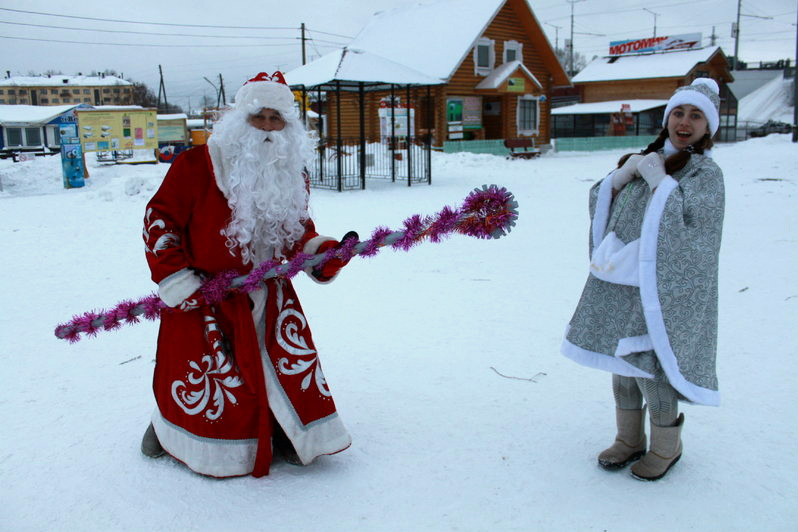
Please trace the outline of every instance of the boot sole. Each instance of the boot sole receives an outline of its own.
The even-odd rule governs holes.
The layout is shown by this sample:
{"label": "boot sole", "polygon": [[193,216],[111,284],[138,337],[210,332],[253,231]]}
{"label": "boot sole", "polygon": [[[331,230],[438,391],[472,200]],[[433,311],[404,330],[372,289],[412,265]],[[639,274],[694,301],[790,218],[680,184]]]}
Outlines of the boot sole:
{"label": "boot sole", "polygon": [[604,460],[598,460],[599,466],[606,470],[611,471],[619,470],[640,459],[645,453],[645,451],[638,451],[629,456],[626,461],[622,462],[612,462]]}
{"label": "boot sole", "polygon": [[675,458],[669,465],[664,472],[659,475],[652,477],[643,477],[638,475],[631,471],[631,476],[638,480],[645,481],[655,481],[660,479],[664,477],[668,472],[681,458],[681,454]]}

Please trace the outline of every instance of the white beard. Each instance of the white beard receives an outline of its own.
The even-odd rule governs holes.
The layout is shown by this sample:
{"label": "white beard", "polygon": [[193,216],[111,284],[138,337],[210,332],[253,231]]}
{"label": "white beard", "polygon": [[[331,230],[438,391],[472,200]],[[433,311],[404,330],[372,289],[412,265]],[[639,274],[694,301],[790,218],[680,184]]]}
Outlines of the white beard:
{"label": "white beard", "polygon": [[285,258],[285,254],[305,233],[304,223],[308,218],[308,195],[303,174],[306,164],[313,155],[311,142],[298,120],[287,117],[286,127],[281,131],[265,132],[248,125],[245,114],[238,111],[230,111],[214,127],[212,153],[221,154],[221,165],[214,160],[214,167],[221,190],[225,195],[233,216],[221,235],[227,237],[226,245],[233,254],[238,248],[245,264],[252,262],[258,263],[275,258]]}

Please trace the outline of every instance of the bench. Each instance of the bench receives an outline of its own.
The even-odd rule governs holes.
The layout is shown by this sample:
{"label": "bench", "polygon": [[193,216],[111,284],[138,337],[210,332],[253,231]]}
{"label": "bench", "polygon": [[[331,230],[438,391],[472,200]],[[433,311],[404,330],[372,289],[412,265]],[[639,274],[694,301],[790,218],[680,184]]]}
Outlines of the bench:
{"label": "bench", "polygon": [[541,151],[536,148],[534,138],[513,138],[504,140],[504,146],[510,150],[510,152],[507,157],[509,159],[521,158],[526,159],[530,159],[541,155]]}

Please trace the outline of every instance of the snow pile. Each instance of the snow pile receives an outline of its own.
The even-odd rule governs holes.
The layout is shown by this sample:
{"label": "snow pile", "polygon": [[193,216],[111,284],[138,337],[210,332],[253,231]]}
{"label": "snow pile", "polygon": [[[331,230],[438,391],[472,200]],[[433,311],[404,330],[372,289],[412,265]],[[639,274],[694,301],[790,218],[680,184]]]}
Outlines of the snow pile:
{"label": "snow pile", "polygon": [[144,207],[169,165],[96,165],[89,156],[91,178],[84,189],[63,190],[59,157],[38,158],[29,164],[0,161],[0,244],[4,252],[0,321],[3,429],[0,433],[0,529],[17,532],[50,530],[157,531],[327,530],[332,531],[657,531],[793,532],[798,524],[795,391],[798,386],[798,208],[798,151],[787,134],[716,146],[714,154],[725,174],[727,204],[720,277],[719,375],[722,407],[685,406],[684,456],[661,482],[645,483],[597,468],[595,457],[614,438],[614,411],[609,374],[579,366],[559,355],[560,342],[587,275],[587,188],[609,170],[624,151],[551,153],[530,161],[509,161],[492,155],[433,154],[433,186],[368,182],[369,190],[343,193],[313,190],[312,203],[316,224],[325,234],[340,235],[351,229],[367,236],[378,224],[397,229],[409,214],[432,214],[447,204],[455,206],[474,188],[488,182],[506,186],[519,200],[519,223],[507,237],[491,242],[455,236],[439,244],[424,244],[406,253],[385,251],[372,259],[355,258],[334,283],[323,287],[300,276],[296,282],[339,411],[355,442],[349,450],[302,468],[278,462],[269,477],[216,481],[196,475],[169,459],[147,460],[138,447],[154,405],[150,388],[157,323],[147,322],[70,345],[53,337],[54,326],[75,314],[153,292],[140,233]]}

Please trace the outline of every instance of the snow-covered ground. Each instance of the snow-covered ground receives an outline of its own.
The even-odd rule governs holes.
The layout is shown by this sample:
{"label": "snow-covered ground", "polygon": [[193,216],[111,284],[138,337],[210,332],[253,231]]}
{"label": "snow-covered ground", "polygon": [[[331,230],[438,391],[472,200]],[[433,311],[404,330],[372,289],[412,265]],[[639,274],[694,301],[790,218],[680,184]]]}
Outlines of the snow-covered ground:
{"label": "snow-covered ground", "polygon": [[71,345],[54,337],[54,326],[85,310],[111,307],[118,301],[152,292],[140,234],[144,207],[169,165],[93,166],[85,189],[63,190],[58,157],[23,163],[0,161],[0,247],[3,251],[0,320],[0,420],[0,530],[5,531],[441,531],[795,531],[798,527],[798,418],[795,406],[798,394],[798,146],[785,134],[716,147],[714,156],[725,172],[727,204],[721,263],[719,367],[722,407],[685,406],[684,458],[661,482],[645,483],[597,468],[595,457],[614,437],[614,411],[609,374],[579,366],[559,355],[561,336],[581,292],[587,269],[587,190],[624,152],[553,153],[533,161],[509,161],[490,155],[434,154],[432,187],[369,182],[369,190],[344,193],[313,191],[312,204],[318,228],[336,237],[353,228],[366,237],[378,224],[396,228],[412,213],[436,213],[444,204],[457,205],[474,186],[497,182],[514,192],[521,207],[518,225],[507,238],[487,242],[459,236],[404,253],[387,250],[372,259],[355,259],[334,283],[323,287],[300,277],[296,282],[340,412],[355,441],[349,450],[302,468],[277,462],[268,477],[214,480],[194,474],[168,458],[153,460],[141,456],[138,445],[154,405],[150,387],[157,323],[147,322]]}

